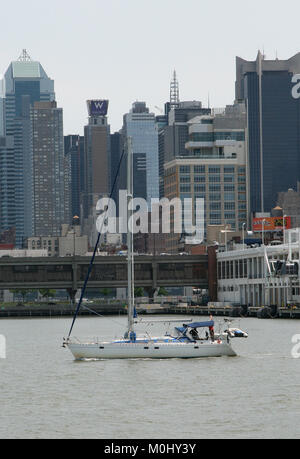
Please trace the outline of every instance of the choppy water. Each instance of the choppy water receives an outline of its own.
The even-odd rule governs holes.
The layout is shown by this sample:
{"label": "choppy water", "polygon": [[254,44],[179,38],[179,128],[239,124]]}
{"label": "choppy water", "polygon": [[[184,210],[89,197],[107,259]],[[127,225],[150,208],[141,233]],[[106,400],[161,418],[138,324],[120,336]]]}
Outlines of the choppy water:
{"label": "choppy water", "polygon": [[[7,359],[0,359],[0,438],[65,438],[136,439],[269,438],[300,438],[300,359],[291,358],[292,336],[300,333],[300,322],[293,320],[260,320],[246,318],[236,324],[249,332],[249,340],[235,340],[232,345],[240,355],[235,358],[176,360],[123,360],[75,362],[69,350],[61,347],[62,337],[66,335],[70,326],[71,319],[38,319],[14,320],[6,319],[0,321],[0,334],[5,335],[7,346]],[[73,332],[77,336],[93,336],[114,337],[125,329],[126,317],[109,319],[78,318]]]}

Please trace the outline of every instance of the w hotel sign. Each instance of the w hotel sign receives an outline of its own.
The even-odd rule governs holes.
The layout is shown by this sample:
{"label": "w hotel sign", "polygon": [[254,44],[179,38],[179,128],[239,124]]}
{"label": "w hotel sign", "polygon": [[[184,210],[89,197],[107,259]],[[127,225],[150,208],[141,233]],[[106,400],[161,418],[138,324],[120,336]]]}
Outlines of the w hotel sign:
{"label": "w hotel sign", "polygon": [[103,116],[107,115],[109,101],[107,100],[88,100],[87,103],[89,116]]}

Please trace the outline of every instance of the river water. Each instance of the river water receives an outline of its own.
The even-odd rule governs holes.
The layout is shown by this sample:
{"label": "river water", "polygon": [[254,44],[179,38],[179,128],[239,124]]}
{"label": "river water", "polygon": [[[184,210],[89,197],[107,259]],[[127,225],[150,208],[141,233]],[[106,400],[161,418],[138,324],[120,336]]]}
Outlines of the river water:
{"label": "river water", "polygon": [[[6,337],[6,359],[0,359],[0,438],[30,438],[162,439],[269,438],[300,438],[300,360],[292,357],[292,337],[300,333],[300,322],[296,320],[278,320],[240,319],[235,323],[250,334],[248,340],[233,340],[233,346],[238,353],[238,357],[180,360],[120,360],[75,362],[69,350],[61,347],[63,336],[67,335],[71,322],[70,318],[54,318],[50,319],[4,319],[0,321],[0,333]],[[79,317],[74,328],[74,336],[113,338],[121,335],[126,325],[126,317],[88,318]]]}

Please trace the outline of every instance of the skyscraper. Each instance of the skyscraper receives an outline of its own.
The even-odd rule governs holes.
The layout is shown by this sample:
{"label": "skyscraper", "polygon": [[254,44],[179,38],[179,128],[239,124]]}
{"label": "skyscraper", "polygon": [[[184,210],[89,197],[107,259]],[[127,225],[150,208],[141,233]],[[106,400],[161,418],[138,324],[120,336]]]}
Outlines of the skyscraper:
{"label": "skyscraper", "polygon": [[96,218],[96,205],[98,200],[102,197],[110,195],[110,128],[107,117],[108,105],[108,100],[87,100],[89,118],[88,123],[84,128],[84,172],[85,176],[83,198],[83,212],[82,219],[84,226],[84,233],[91,236],[90,242],[93,247],[96,235],[96,228],[95,224]]}
{"label": "skyscraper", "polygon": [[159,170],[158,147],[158,131],[154,114],[149,112],[145,102],[134,102],[131,111],[123,116],[123,130],[124,140],[128,137],[132,137],[133,153],[133,159],[134,197],[143,198],[147,200],[149,207],[151,204],[151,198],[155,199],[159,198]]}
{"label": "skyscraper", "polygon": [[296,188],[300,177],[300,99],[293,96],[296,75],[300,73],[300,52],[287,60],[267,60],[259,51],[256,61],[247,61],[238,57],[236,59],[236,100],[245,100],[247,108],[248,122],[248,154],[250,198],[250,212],[269,212],[276,204],[278,192],[285,191],[291,188]]}
{"label": "skyscraper", "polygon": [[34,236],[59,236],[61,231],[61,225],[65,222],[69,223],[70,219],[70,196],[67,194],[70,189],[70,177],[66,169],[64,153],[63,120],[63,113],[61,108],[57,108],[56,101],[50,102],[35,102],[32,111],[33,151],[33,169],[34,191]]}
{"label": "skyscraper", "polygon": [[123,156],[124,160],[120,163],[124,147],[123,143],[123,137],[121,132],[115,132],[110,136],[111,142],[111,153],[110,170],[110,174],[111,188],[115,181],[115,187],[113,191],[112,198],[116,204],[117,212],[117,216],[119,213],[119,190],[126,190],[126,155]]}
{"label": "skyscraper", "polygon": [[81,212],[81,200],[82,194],[84,190],[84,137],[77,135],[69,135],[64,137],[64,142],[65,158],[66,162],[70,164],[71,174],[71,217],[80,216]]}
{"label": "skyscraper", "polygon": [[9,209],[10,218],[9,222],[0,216],[1,231],[8,229],[6,225],[13,225],[16,231],[16,246],[21,247],[25,238],[32,235],[34,230],[34,212],[33,155],[33,138],[31,112],[34,102],[45,101],[54,101],[55,97],[54,90],[54,82],[48,77],[40,63],[32,60],[24,49],[18,60],[11,63],[5,73],[3,82],[2,97],[0,101],[0,128],[5,136],[11,136],[14,140],[14,151],[10,158],[7,173],[7,186],[2,191],[2,208]]}
{"label": "skyscraper", "polygon": [[0,234],[5,231],[14,229],[15,234],[15,227],[16,223],[15,218],[14,186],[14,140],[13,136],[1,136],[0,139]]}

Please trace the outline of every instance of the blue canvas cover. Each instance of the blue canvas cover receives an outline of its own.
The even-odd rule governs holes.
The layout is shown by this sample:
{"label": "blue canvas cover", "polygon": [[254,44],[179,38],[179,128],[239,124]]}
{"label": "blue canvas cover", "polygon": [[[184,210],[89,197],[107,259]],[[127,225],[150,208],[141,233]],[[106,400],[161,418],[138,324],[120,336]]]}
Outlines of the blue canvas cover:
{"label": "blue canvas cover", "polygon": [[189,328],[194,328],[192,329],[208,327],[213,327],[214,325],[214,321],[209,321],[205,322],[197,322],[185,325]]}

